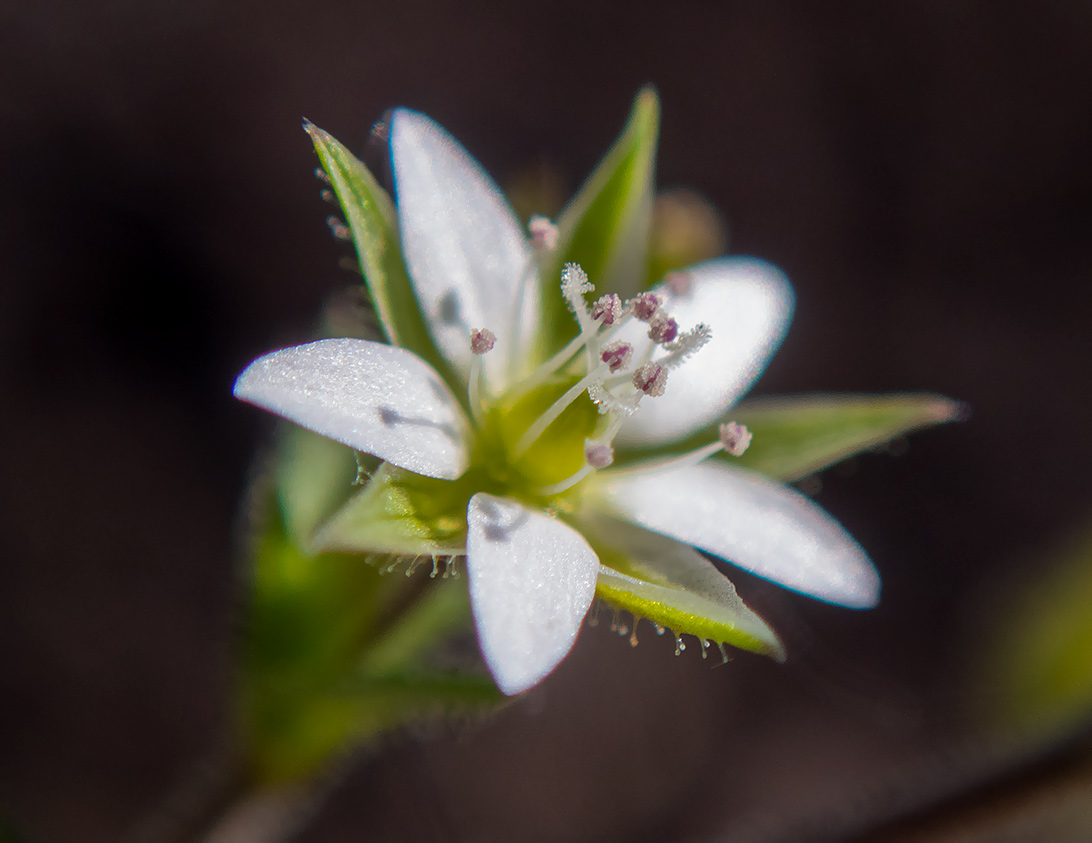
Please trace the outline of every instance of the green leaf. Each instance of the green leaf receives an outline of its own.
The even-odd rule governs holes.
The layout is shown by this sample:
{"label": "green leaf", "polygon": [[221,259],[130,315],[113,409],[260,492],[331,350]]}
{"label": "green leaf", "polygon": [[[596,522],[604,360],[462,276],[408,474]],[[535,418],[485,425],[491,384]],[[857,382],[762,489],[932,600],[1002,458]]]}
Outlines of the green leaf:
{"label": "green leaf", "polygon": [[552,354],[576,333],[576,326],[559,291],[561,266],[568,262],[580,263],[599,293],[614,292],[624,297],[633,294],[643,285],[654,183],[654,162],[659,129],[660,110],[658,97],[652,89],[645,89],[638,94],[622,134],[559,218],[559,243],[555,260],[544,269],[542,291],[544,355]]}
{"label": "green leaf", "polygon": [[[726,417],[747,426],[753,435],[752,443],[742,457],[733,457],[721,452],[717,457],[783,481],[794,481],[825,468],[859,452],[880,446],[894,438],[915,430],[965,418],[967,411],[962,403],[932,394],[857,395],[816,394],[776,397],[747,401],[730,410]],[[658,449],[622,451],[616,461],[619,466],[689,451],[717,440],[717,425],[713,425],[683,441]]]}
{"label": "green leaf", "polygon": [[660,626],[672,629],[676,635],[691,634],[703,641],[715,641],[783,660],[785,656],[783,645],[771,628],[740,599],[733,585],[712,563],[688,546],[616,519],[600,516],[580,521],[580,528],[599,556],[601,564],[596,590],[599,597],[614,606],[631,612],[635,619],[645,618]]}
{"label": "green leaf", "polygon": [[413,351],[433,366],[453,388],[459,383],[432,341],[416,300],[402,256],[395,209],[390,198],[363,164],[327,132],[308,122],[303,126],[311,137],[323,168],[345,213],[368,288],[390,342]]}
{"label": "green leaf", "polygon": [[316,549],[418,555],[463,554],[465,546],[466,509],[470,496],[477,490],[471,478],[475,476],[471,471],[456,481],[439,480],[418,475],[383,463],[362,491],[352,498],[319,530],[314,543]]}

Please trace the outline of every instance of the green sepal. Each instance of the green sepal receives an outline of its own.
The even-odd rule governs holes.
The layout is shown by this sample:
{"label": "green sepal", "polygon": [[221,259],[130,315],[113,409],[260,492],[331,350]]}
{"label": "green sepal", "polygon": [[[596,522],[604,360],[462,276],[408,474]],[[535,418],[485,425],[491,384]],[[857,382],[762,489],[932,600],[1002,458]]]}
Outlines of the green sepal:
{"label": "green sepal", "polygon": [[377,182],[368,169],[339,142],[323,130],[308,122],[304,124],[343,211],[357,251],[364,279],[389,341],[393,344],[409,349],[429,363],[457,393],[461,392],[460,382],[433,343],[415,296],[402,255],[396,212],[389,196]]}
{"label": "green sepal", "polygon": [[[879,447],[897,437],[919,429],[964,418],[968,410],[962,403],[933,394],[851,395],[816,394],[810,395],[775,397],[744,402],[729,411],[724,418],[746,425],[753,436],[751,445],[740,458],[722,452],[716,457],[783,481],[793,481],[814,473],[862,451]],[[717,423],[683,441],[660,448],[621,452],[615,461],[619,465],[687,452],[716,440],[718,436]]]}
{"label": "green sepal", "polygon": [[817,394],[756,400],[739,405],[728,416],[747,427],[754,437],[748,450],[739,459],[722,453],[721,457],[742,466],[782,480],[791,481],[807,476],[864,450],[875,448],[912,431],[963,418],[966,414],[965,404],[934,394],[850,395]]}
{"label": "green sepal", "polygon": [[606,516],[581,519],[579,527],[599,557],[601,565],[596,588],[597,596],[612,606],[632,613],[636,621],[644,618],[661,627],[670,628],[676,635],[689,634],[702,640],[729,644],[738,648],[784,660],[786,651],[774,631],[740,599],[733,584],[708,560],[692,548],[663,536]]}
{"label": "green sepal", "polygon": [[362,490],[348,501],[316,534],[314,548],[320,551],[346,551],[416,555],[443,555],[464,553],[467,503],[477,489],[467,475],[455,481],[428,478],[384,463],[375,472]]}
{"label": "green sepal", "polygon": [[545,357],[557,350],[576,334],[576,325],[559,291],[561,267],[568,262],[580,263],[599,294],[613,292],[625,297],[634,294],[643,285],[654,187],[654,167],[660,116],[659,100],[654,90],[647,88],[638,93],[623,133],[559,217],[559,242],[555,259],[543,268],[543,281],[541,285],[543,350]]}

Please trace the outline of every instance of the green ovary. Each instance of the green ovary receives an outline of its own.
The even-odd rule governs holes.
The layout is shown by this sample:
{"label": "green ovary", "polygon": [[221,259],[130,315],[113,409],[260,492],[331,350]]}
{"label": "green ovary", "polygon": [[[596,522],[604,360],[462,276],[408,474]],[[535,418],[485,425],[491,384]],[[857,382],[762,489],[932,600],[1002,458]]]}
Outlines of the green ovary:
{"label": "green ovary", "polygon": [[531,425],[568,389],[576,383],[576,378],[542,385],[513,400],[508,400],[503,396],[488,409],[478,439],[475,463],[484,467],[490,478],[510,496],[538,503],[546,502],[538,490],[564,481],[582,469],[585,463],[585,439],[594,436],[604,419],[586,393],[580,394],[520,457],[510,459],[517,443]]}

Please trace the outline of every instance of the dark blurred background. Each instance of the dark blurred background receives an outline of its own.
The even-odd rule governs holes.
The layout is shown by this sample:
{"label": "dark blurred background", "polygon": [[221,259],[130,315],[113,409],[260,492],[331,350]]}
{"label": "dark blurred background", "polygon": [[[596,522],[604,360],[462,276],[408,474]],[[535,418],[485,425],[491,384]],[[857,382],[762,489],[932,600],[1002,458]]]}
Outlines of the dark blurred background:
{"label": "dark blurred background", "polygon": [[270,429],[265,418],[230,399],[231,379],[257,353],[307,337],[324,298],[353,280],[337,263],[349,249],[329,236],[304,115],[383,169],[368,130],[391,105],[415,106],[444,124],[503,183],[546,170],[573,191],[619,132],[637,88],[653,82],[663,101],[659,186],[694,186],[726,213],[732,253],[759,255],[783,267],[797,287],[796,322],[755,393],[936,391],[970,403],[971,421],[913,436],[905,446],[824,472],[817,497],[869,550],[886,580],[883,606],[865,614],[827,607],[741,576],[740,591],[782,631],[793,657],[785,667],[743,655],[720,668],[645,631],[636,650],[602,626],[584,632],[573,656],[539,689],[489,722],[399,736],[345,769],[300,840],[839,840],[887,826],[1004,774],[1012,760],[978,734],[973,617],[999,582],[1033,576],[1040,559],[1089,517],[1089,323],[1092,316],[1092,6],[1086,2],[764,3],[418,3],[26,2],[0,9],[0,526],[0,819],[32,841],[116,841],[149,817],[215,744],[227,698],[238,596],[235,516],[254,452]]}

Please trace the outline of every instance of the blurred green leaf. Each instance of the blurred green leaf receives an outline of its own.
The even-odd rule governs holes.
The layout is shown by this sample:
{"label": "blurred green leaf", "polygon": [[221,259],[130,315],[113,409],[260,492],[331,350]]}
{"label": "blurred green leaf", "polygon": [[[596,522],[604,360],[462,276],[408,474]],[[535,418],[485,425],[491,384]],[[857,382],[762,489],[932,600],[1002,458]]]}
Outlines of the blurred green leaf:
{"label": "blurred green leaf", "polygon": [[309,554],[291,540],[273,498],[268,494],[261,533],[253,555],[253,587],[244,630],[236,708],[252,775],[258,784],[278,784],[304,780],[358,743],[401,724],[445,711],[463,711],[477,704],[491,704],[493,699],[474,677],[465,677],[433,666],[428,656],[452,637],[465,637],[471,627],[468,594],[463,580],[430,579],[424,570],[406,577],[407,566],[390,557],[380,557],[378,566],[366,563],[364,555],[337,553]]}
{"label": "blurred green leaf", "polygon": [[983,652],[972,655],[982,669],[973,676],[979,684],[976,698],[991,726],[1020,739],[1044,743],[1092,724],[1092,524],[1062,549],[1021,572],[1019,583],[1010,587],[990,606],[981,636]]}
{"label": "blurred green leaf", "polygon": [[[358,473],[358,463],[352,448],[288,422],[279,424],[275,472],[277,493],[288,535],[297,546],[308,547],[315,529],[345,502],[358,489],[353,485]],[[374,463],[374,458],[361,458]]]}
{"label": "blurred green leaf", "polygon": [[557,350],[576,333],[576,327],[563,299],[557,292],[563,263],[579,262],[599,293],[613,292],[625,297],[634,294],[644,283],[654,183],[654,167],[659,127],[660,109],[658,97],[651,88],[638,93],[627,123],[620,137],[563,212],[558,220],[560,239],[555,259],[543,269],[542,293],[544,356]]}
{"label": "blurred green leaf", "polygon": [[[859,452],[881,446],[892,439],[915,430],[963,418],[966,413],[965,405],[934,394],[856,395],[816,394],[811,395],[776,397],[743,402],[730,410],[725,417],[747,426],[753,435],[752,443],[742,457],[731,457],[723,452],[717,457],[783,481],[794,481],[825,468]],[[718,433],[716,424],[687,439],[660,449],[621,453],[617,461],[620,466],[640,458],[663,457],[686,452],[716,440]]]}
{"label": "blurred green leaf", "polygon": [[359,659],[361,650],[380,622],[381,607],[397,595],[383,593],[407,588],[404,577],[380,578],[378,571],[359,556],[329,554],[314,556],[302,550],[290,540],[277,507],[269,506],[254,556],[252,593],[247,612],[237,704],[247,745],[259,780],[282,781],[306,776],[353,736],[365,734],[375,725],[361,720],[357,707],[330,692]]}
{"label": "blurred green leaf", "polygon": [[392,201],[365,166],[331,135],[311,123],[306,123],[305,128],[312,140],[323,167],[346,216],[367,286],[390,341],[414,352],[428,362],[459,394],[458,381],[432,341],[417,303],[402,255],[396,214]]}
{"label": "blurred green leaf", "polygon": [[420,682],[426,681],[421,673],[437,639],[447,635],[461,634],[471,628],[471,613],[468,588],[465,579],[457,576],[447,578],[446,572],[440,577],[435,576],[439,571],[434,567],[429,576],[435,579],[414,604],[401,613],[378,637],[354,667],[353,676],[366,681],[371,681],[396,676],[415,675]]}

